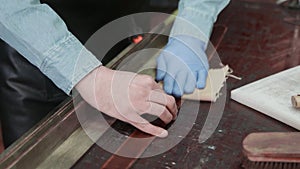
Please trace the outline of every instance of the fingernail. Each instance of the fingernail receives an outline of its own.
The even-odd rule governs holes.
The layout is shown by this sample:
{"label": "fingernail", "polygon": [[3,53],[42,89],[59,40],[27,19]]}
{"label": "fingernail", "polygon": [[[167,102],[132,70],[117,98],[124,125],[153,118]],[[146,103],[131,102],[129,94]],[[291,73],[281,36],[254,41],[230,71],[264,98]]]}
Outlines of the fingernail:
{"label": "fingernail", "polygon": [[168,135],[168,134],[167,130],[163,130],[163,132],[162,133],[158,135],[158,137],[163,138],[167,137]]}

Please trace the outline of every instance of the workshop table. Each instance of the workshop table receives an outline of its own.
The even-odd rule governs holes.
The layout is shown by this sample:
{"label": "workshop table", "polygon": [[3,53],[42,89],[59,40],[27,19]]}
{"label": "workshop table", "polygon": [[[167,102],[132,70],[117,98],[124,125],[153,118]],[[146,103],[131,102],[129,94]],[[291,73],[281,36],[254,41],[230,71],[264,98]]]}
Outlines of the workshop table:
{"label": "workshop table", "polygon": [[[283,20],[296,14],[289,13],[287,9],[277,6],[274,1],[268,1],[250,0],[246,1],[238,0],[233,0],[227,8],[222,13],[219,17],[217,24],[226,25],[228,29],[217,51],[223,63],[229,65],[234,71],[235,75],[242,77],[241,81],[229,78],[227,81],[227,99],[223,115],[218,127],[212,136],[205,143],[199,144],[198,138],[207,116],[201,109],[201,107],[208,103],[202,103],[199,112],[196,122],[188,136],[175,147],[166,153],[149,158],[138,159],[132,167],[137,169],[144,168],[176,168],[180,169],[203,168],[211,169],[240,168],[243,160],[242,145],[243,138],[250,133],[255,132],[287,132],[296,130],[248,107],[242,105],[230,99],[230,91],[234,89],[262,78],[300,64],[300,51],[293,48],[294,43],[293,38],[298,27]],[[95,144],[74,166],[74,168],[100,168],[109,155]]]}

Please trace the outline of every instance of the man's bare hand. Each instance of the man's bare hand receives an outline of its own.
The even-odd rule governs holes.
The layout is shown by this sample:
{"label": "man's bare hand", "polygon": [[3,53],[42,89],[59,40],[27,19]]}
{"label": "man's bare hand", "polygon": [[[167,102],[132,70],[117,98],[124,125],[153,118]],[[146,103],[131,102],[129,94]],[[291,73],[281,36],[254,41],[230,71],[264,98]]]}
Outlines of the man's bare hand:
{"label": "man's bare hand", "polygon": [[178,112],[175,100],[172,96],[166,94],[162,89],[150,76],[144,75],[139,75],[134,73],[128,72],[111,70],[103,66],[101,66],[90,73],[75,86],[85,101],[100,111],[110,116],[126,122],[147,133],[160,137],[166,137],[168,134],[167,130],[151,124],[140,115],[145,114],[150,114],[158,117],[167,124],[168,123],[177,117],[177,112]]}

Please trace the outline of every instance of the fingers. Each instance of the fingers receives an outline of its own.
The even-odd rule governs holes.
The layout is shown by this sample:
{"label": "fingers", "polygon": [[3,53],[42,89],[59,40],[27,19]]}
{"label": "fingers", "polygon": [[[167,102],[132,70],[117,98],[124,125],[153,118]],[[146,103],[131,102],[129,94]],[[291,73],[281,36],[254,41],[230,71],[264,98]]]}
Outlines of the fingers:
{"label": "fingers", "polygon": [[[167,94],[174,95],[174,96],[179,98],[180,97],[184,94],[188,94],[192,93],[195,89],[196,85],[196,82],[195,75],[194,75],[190,72],[179,71],[175,76],[176,78],[174,79],[171,75],[167,74],[165,75],[164,82],[164,89]],[[204,82],[200,79],[198,79],[199,81],[200,86],[204,85],[205,87],[205,80]],[[202,78],[205,75],[201,75]],[[206,77],[205,78],[206,80]]]}
{"label": "fingers", "polygon": [[175,98],[173,96],[167,95],[167,104],[165,105],[172,114],[173,116],[173,120],[177,118],[178,113],[178,109]]}
{"label": "fingers", "polygon": [[184,92],[188,94],[193,93],[194,89],[195,91],[196,84],[196,80],[195,78],[196,76],[192,74],[188,74],[186,80],[187,78],[187,82],[184,87]]}
{"label": "fingers", "polygon": [[172,94],[173,89],[175,82],[174,76],[173,78],[170,74],[166,74],[164,78],[164,84],[163,88],[164,86],[164,91],[168,94]]}
{"label": "fingers", "polygon": [[[175,99],[171,96],[169,96],[165,94],[160,91],[153,91],[151,96],[148,102],[149,102],[150,108],[146,111],[144,113],[150,114],[158,117],[166,124],[170,123],[173,119],[177,117],[177,111],[178,111],[175,103]],[[125,117],[125,122],[127,122],[131,124],[135,127],[142,131],[155,136],[163,138],[163,137],[167,137],[168,133],[165,129],[153,125],[143,118],[141,117],[139,113],[134,113],[129,116]],[[169,99],[172,98],[174,99]]]}
{"label": "fingers", "polygon": [[136,120],[140,121],[138,122],[134,121],[128,122],[132,125],[142,131],[149,134],[159,137],[163,138],[168,136],[168,134],[167,130],[164,129],[153,125],[147,121],[143,118],[139,116],[138,115]]}
{"label": "fingers", "polygon": [[151,124],[139,115],[145,113],[150,114],[158,117],[166,124],[170,123],[174,119],[177,117],[178,109],[174,97],[167,95],[162,89],[150,76],[143,75],[139,75],[132,81],[132,90],[130,90],[132,104],[127,104],[136,106],[130,110],[137,110],[133,112],[127,112],[123,117],[124,121],[129,123],[141,130],[147,133],[160,137],[165,137],[169,134],[167,131],[159,127],[155,126]]}
{"label": "fingers", "polygon": [[164,77],[166,73],[166,64],[162,56],[162,55],[158,57],[157,60],[157,68],[156,79],[159,81],[163,80]]}
{"label": "fingers", "polygon": [[174,85],[173,90],[172,92],[175,97],[181,97],[184,93],[184,89],[187,82],[186,80],[186,76],[187,76],[186,72],[180,71],[182,72],[178,72],[178,75],[177,73]]}
{"label": "fingers", "polygon": [[[149,101],[150,102],[159,104],[163,108],[167,110],[167,111],[163,110],[163,111],[156,111],[159,112],[163,112],[165,111],[165,113],[169,112],[172,116],[172,119],[176,119],[178,111],[176,103],[175,98],[171,96],[164,93],[161,89],[159,89],[151,91],[148,102]],[[157,114],[155,113],[152,115],[158,115],[158,117],[161,117]],[[163,118],[162,120],[164,121]]]}
{"label": "fingers", "polygon": [[146,112],[149,114],[154,115],[158,117],[166,124],[170,123],[173,119],[173,114],[171,113],[170,112],[165,106],[155,103],[150,103],[150,109]]}
{"label": "fingers", "polygon": [[198,71],[197,74],[197,88],[201,89],[205,88],[206,84],[206,80],[208,75],[208,71],[203,69],[202,69]]}
{"label": "fingers", "polygon": [[[154,81],[150,76],[144,75],[139,75],[139,77],[136,82],[144,87],[138,90],[140,91],[145,90],[145,91],[141,93],[147,93],[147,97],[146,101],[152,103],[150,102],[159,104],[163,106],[172,114],[174,120],[175,118],[176,120],[178,111],[175,99],[174,97],[166,94],[162,89],[159,84]],[[143,99],[136,99],[132,100],[133,103],[137,103],[141,101],[143,101]],[[145,108],[138,108],[143,104],[137,104],[139,105],[134,104],[132,104],[137,106],[136,110],[142,110]],[[143,85],[141,84],[139,83],[143,83]]]}
{"label": "fingers", "polygon": [[130,121],[127,123],[129,123],[138,129],[144,132],[158,137],[163,138],[168,136],[168,131],[164,129],[153,125],[143,118],[141,117],[137,114],[136,115],[136,119],[134,121]]}

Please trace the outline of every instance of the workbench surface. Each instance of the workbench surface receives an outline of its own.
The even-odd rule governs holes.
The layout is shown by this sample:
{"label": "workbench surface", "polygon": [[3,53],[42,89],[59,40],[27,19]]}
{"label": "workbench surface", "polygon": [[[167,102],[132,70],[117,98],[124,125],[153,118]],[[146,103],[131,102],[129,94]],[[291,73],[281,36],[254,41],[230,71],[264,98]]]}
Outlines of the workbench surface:
{"label": "workbench surface", "polygon": [[[241,86],[286,69],[300,64],[300,51],[293,48],[293,44],[300,44],[292,37],[300,35],[296,34],[298,27],[283,20],[295,14],[295,12],[290,13],[285,9],[276,5],[274,1],[244,0],[232,0],[228,7],[222,12],[218,19],[217,24],[225,25],[228,29],[217,51],[223,63],[229,65],[234,70],[234,74],[243,78],[241,81],[230,79],[227,80],[227,96],[224,113],[217,128],[211,137],[205,143],[199,143],[198,138],[207,116],[207,111],[211,103],[201,103],[200,109],[195,123],[192,129],[187,136],[176,146],[170,150],[162,154],[153,157],[138,159],[134,164],[132,168],[139,169],[144,168],[169,169],[167,168],[190,169],[194,168],[201,169],[213,169],[240,168],[243,158],[242,147],[242,141],[245,136],[252,132],[280,132],[297,131],[290,127],[264,115],[250,108],[244,106],[230,99],[230,91]],[[95,144],[88,151],[72,168],[82,168],[99,169],[111,155]]]}

